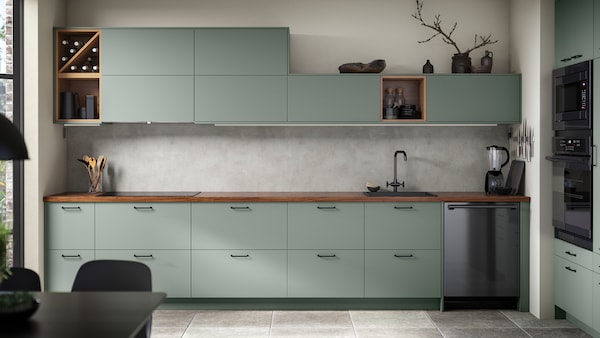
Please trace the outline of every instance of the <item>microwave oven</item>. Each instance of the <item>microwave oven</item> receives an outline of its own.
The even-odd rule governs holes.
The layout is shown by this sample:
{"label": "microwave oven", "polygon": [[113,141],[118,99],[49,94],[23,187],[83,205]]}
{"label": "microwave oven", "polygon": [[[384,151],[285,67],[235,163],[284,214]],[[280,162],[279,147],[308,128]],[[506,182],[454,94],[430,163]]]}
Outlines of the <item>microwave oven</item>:
{"label": "microwave oven", "polygon": [[553,70],[553,130],[556,131],[580,129],[592,129],[592,61],[585,61],[580,63],[560,68]]}

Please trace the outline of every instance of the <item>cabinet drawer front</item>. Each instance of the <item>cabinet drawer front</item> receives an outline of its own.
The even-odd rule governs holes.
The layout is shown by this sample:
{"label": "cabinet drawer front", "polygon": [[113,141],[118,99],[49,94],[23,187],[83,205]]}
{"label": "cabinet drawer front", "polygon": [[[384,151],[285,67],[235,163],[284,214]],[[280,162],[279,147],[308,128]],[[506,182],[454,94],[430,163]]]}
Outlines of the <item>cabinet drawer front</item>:
{"label": "cabinet drawer front", "polygon": [[101,51],[103,75],[193,75],[194,63],[193,29],[151,28],[128,28],[116,29],[103,29]]}
{"label": "cabinet drawer front", "polygon": [[192,122],[194,111],[194,76],[104,76],[102,80],[102,121],[107,122]]}
{"label": "cabinet drawer front", "polygon": [[582,266],[588,269],[593,270],[593,266],[594,256],[593,252],[587,250],[563,241],[558,239],[554,239],[554,246],[555,254],[567,260]]}
{"label": "cabinet drawer front", "polygon": [[365,203],[365,248],[370,249],[441,249],[442,215],[442,208],[441,203]]}
{"label": "cabinet drawer front", "polygon": [[191,207],[189,203],[97,203],[96,208],[96,249],[190,249]]}
{"label": "cabinet drawer front", "polygon": [[555,278],[559,281],[555,286],[555,303],[564,310],[589,326],[593,325],[592,313],[593,305],[593,289],[594,273],[590,270],[560,257],[555,256]]}
{"label": "cabinet drawer front", "polygon": [[364,297],[364,250],[289,250],[288,255],[288,297]]}
{"label": "cabinet drawer front", "polygon": [[94,250],[47,250],[45,260],[46,264],[45,271],[45,291],[62,292],[70,292],[74,281],[75,276],[81,265],[95,258]]}
{"label": "cabinet drawer front", "polygon": [[287,118],[287,78],[283,76],[195,76],[195,100],[194,115],[195,121],[202,122],[284,122]]}
{"label": "cabinet drawer front", "polygon": [[194,203],[192,207],[192,249],[287,249],[287,204],[257,203]]}
{"label": "cabinet drawer front", "polygon": [[364,246],[364,205],[361,203],[290,203],[288,206],[288,244],[290,249],[362,249]]}
{"label": "cabinet drawer front", "polygon": [[414,298],[436,298],[441,297],[441,250],[366,250],[365,255],[365,297],[391,297]]}
{"label": "cabinet drawer front", "polygon": [[94,249],[94,203],[45,203],[46,243],[48,249]]}
{"label": "cabinet drawer front", "polygon": [[289,29],[285,28],[200,28],[195,30],[195,75],[287,75],[289,60]]}
{"label": "cabinet drawer front", "polygon": [[600,274],[594,274],[593,295],[593,327],[596,331],[600,331]]}
{"label": "cabinet drawer front", "polygon": [[167,293],[167,297],[173,298],[182,297],[190,297],[191,293],[190,260],[190,250],[96,250],[96,259],[110,259],[136,261],[146,264],[150,268],[152,276],[152,287],[153,291],[163,292]]}
{"label": "cabinet drawer front", "polygon": [[283,250],[192,250],[192,297],[210,298],[215,297],[235,297],[244,298],[249,297],[253,298],[260,297],[287,297],[287,252]]}

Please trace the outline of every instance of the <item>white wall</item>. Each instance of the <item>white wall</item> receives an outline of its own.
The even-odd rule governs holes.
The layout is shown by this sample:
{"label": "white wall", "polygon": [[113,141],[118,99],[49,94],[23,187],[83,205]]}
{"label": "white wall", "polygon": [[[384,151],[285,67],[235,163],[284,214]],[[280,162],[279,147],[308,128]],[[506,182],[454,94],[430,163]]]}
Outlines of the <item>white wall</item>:
{"label": "white wall", "polygon": [[553,281],[553,229],[551,225],[551,164],[543,158],[551,152],[551,74],[554,58],[554,0],[537,0],[527,1],[511,0],[511,70],[522,73],[522,104],[523,118],[527,120],[528,125],[533,127],[536,136],[534,150],[535,157],[526,167],[526,194],[531,196],[530,241],[530,271],[531,313],[541,318],[554,318]]}
{"label": "white wall", "polygon": [[[420,25],[411,15],[416,11],[415,0],[372,0],[368,1],[348,0],[254,0],[250,1],[236,0],[102,0],[67,0],[69,26],[121,26],[125,27],[164,26],[194,27],[199,26],[290,26],[291,40],[291,71],[295,73],[337,73],[338,65],[349,62],[366,62],[381,58],[387,61],[386,73],[420,73],[426,60],[430,58],[437,72],[448,73],[454,48],[438,39],[419,45],[417,41],[429,38],[433,31]],[[500,42],[487,47],[494,52],[494,72],[504,72],[508,71],[509,21],[509,2],[505,0],[424,0],[423,15],[431,20],[435,14],[441,14],[444,26],[450,28],[455,21],[459,23],[453,36],[463,50],[473,45],[474,34],[491,35]],[[484,54],[485,47],[473,52],[472,57],[477,63]]]}
{"label": "white wall", "polygon": [[43,223],[43,196],[63,191],[66,186],[66,143],[62,136],[62,127],[53,124],[53,49],[52,45],[53,39],[52,27],[64,24],[65,9],[63,0],[24,0],[24,7],[24,76],[24,135],[29,153],[30,159],[25,161],[25,211],[25,266],[37,271],[43,276],[43,246],[44,240]]}

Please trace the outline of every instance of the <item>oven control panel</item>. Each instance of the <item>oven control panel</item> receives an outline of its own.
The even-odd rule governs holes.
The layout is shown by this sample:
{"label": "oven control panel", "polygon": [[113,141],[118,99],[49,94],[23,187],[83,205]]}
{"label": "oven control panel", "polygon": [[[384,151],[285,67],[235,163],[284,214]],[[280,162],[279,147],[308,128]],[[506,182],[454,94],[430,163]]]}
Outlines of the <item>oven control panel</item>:
{"label": "oven control panel", "polygon": [[590,155],[591,139],[588,135],[583,137],[554,137],[553,148],[553,153],[556,154],[577,155],[581,155],[585,156]]}

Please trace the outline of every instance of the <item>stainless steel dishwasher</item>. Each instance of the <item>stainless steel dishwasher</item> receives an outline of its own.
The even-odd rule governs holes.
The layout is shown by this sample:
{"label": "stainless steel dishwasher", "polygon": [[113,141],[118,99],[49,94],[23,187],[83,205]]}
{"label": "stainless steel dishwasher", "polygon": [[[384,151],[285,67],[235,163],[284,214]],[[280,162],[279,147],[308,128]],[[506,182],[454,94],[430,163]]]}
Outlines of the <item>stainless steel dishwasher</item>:
{"label": "stainless steel dishwasher", "polygon": [[520,231],[519,203],[444,203],[444,299],[445,307],[473,307],[477,308],[492,307],[514,307],[519,296]]}

